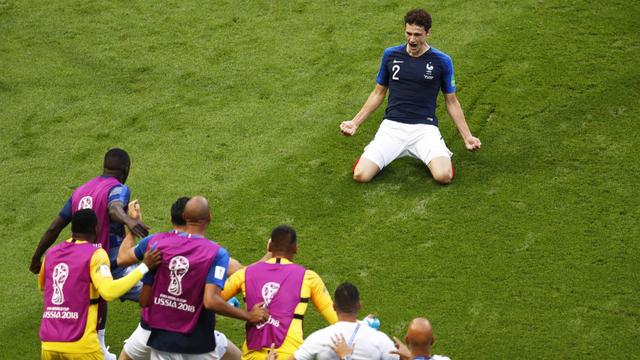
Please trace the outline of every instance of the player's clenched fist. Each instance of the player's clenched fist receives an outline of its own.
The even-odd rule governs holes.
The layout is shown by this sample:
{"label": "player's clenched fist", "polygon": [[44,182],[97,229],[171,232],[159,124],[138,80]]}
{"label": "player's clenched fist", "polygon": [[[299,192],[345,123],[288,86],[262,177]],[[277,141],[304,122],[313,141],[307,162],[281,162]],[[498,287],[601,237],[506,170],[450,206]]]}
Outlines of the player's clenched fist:
{"label": "player's clenched fist", "polygon": [[340,130],[342,134],[346,136],[350,136],[354,135],[357,130],[358,126],[352,121],[350,120],[348,121],[343,121],[340,125]]}
{"label": "player's clenched fist", "polygon": [[473,151],[477,150],[481,148],[481,143],[478,137],[470,136],[464,139],[465,145],[467,150],[472,151]]}

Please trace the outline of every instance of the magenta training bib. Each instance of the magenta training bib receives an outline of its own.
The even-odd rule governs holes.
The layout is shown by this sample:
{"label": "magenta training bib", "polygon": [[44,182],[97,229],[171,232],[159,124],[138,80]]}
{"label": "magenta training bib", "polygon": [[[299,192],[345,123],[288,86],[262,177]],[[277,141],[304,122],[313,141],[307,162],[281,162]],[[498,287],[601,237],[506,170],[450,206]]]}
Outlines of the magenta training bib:
{"label": "magenta training bib", "polygon": [[91,258],[97,249],[94,244],[64,242],[50,249],[45,258],[44,308],[41,325],[39,332],[40,340],[48,342],[71,342],[79,340],[83,335],[86,326],[90,301],[90,288],[91,284],[90,271]]}
{"label": "magenta training bib", "polygon": [[268,309],[270,314],[268,321],[262,324],[255,325],[246,323],[247,347],[252,350],[260,350],[274,343],[276,348],[280,347],[283,343],[294,316],[295,307],[301,302],[300,295],[306,269],[299,265],[262,262],[246,267],[245,280],[247,309],[251,309],[255,304],[263,302]]}
{"label": "magenta training bib", "polygon": [[215,259],[220,246],[205,238],[188,237],[175,234],[157,239],[151,239],[150,246],[162,251],[163,264],[158,268],[154,280],[151,303],[146,314],[149,327],[164,330],[187,334],[193,330],[202,309],[205,283],[208,272]]}
{"label": "magenta training bib", "polygon": [[99,229],[98,238],[96,243],[108,252],[110,248],[109,243],[110,219],[108,212],[108,195],[111,188],[121,183],[113,177],[106,177],[98,176],[76,189],[72,195],[72,214],[83,209],[93,209],[98,219]]}

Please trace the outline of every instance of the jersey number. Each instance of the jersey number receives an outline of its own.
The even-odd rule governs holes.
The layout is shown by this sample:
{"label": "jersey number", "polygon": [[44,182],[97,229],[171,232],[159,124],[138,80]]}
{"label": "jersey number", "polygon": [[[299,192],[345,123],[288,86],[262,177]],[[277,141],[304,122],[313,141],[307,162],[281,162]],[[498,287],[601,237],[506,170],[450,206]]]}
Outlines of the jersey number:
{"label": "jersey number", "polygon": [[400,66],[398,65],[394,65],[392,68],[393,72],[392,79],[395,80],[399,80],[399,77],[397,76],[400,69]]}

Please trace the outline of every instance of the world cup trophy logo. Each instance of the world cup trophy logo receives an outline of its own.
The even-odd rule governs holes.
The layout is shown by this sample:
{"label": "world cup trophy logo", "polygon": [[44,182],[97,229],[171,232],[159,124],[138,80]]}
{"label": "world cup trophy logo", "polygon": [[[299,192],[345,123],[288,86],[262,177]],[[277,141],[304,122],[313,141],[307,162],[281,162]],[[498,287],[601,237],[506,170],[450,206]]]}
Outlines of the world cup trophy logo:
{"label": "world cup trophy logo", "polygon": [[262,288],[262,295],[264,302],[264,307],[268,307],[270,303],[273,299],[279,290],[281,284],[273,282],[269,282],[265,284],[264,284]]}
{"label": "world cup trophy logo", "polygon": [[93,207],[93,198],[90,196],[83,196],[85,197],[81,198],[78,204],[78,210],[87,209],[92,209]]}
{"label": "world cup trophy logo", "polygon": [[170,276],[170,283],[168,288],[168,292],[173,295],[178,296],[182,294],[182,279],[189,270],[189,262],[187,258],[182,256],[176,256],[171,259],[169,264]]}
{"label": "world cup trophy logo", "polygon": [[52,303],[56,305],[60,305],[64,303],[64,299],[63,288],[65,282],[68,277],[69,271],[68,265],[65,263],[60,263],[54,267],[53,272],[52,281],[53,279],[53,294],[51,300]]}

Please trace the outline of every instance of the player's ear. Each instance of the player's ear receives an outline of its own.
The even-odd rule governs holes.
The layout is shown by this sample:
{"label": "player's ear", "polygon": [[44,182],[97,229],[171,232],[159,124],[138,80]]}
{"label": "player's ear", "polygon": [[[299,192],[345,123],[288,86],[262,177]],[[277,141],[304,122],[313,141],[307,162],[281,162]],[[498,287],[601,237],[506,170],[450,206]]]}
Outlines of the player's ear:
{"label": "player's ear", "polygon": [[434,335],[432,335],[431,342],[431,344],[429,345],[433,346],[435,344],[436,340],[436,336]]}
{"label": "player's ear", "polygon": [[267,251],[272,252],[272,244],[271,237],[268,241],[267,247]]}
{"label": "player's ear", "polygon": [[297,244],[294,244],[292,247],[292,254],[297,254]]}

